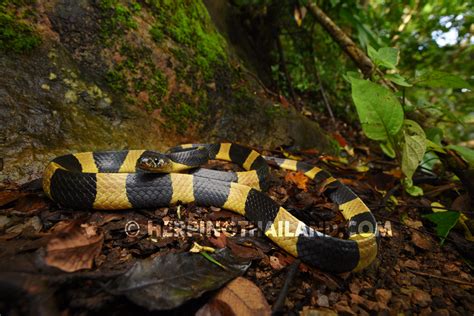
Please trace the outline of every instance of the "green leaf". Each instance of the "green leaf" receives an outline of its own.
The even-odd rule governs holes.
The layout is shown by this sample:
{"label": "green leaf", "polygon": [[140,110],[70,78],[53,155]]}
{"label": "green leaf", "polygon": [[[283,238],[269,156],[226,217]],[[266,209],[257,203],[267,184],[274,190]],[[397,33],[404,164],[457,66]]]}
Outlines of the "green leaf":
{"label": "green leaf", "polygon": [[398,62],[398,53],[399,53],[398,49],[389,47],[384,47],[380,48],[377,52],[373,47],[369,46],[368,47],[368,54],[369,56],[377,66],[383,66],[383,67],[391,69],[395,69],[396,66]]}
{"label": "green leaf", "polygon": [[378,53],[379,57],[381,60],[381,66],[384,66],[391,69],[394,69],[398,63],[399,55],[399,53],[398,49],[389,47],[383,47],[379,49]]}
{"label": "green leaf", "polygon": [[404,137],[402,148],[402,170],[404,174],[407,178],[411,179],[416,169],[423,158],[426,148],[426,137],[424,132],[422,128],[414,121],[406,119],[404,123],[403,130],[403,139]]}
{"label": "green leaf", "polygon": [[379,85],[369,81],[351,78],[352,91],[352,95],[364,133],[371,139],[375,140],[384,141],[388,140],[389,136],[397,135],[402,126],[404,113],[401,105],[393,93],[389,90]]}
{"label": "green leaf", "polygon": [[376,50],[371,46],[369,44],[367,48],[368,56],[375,62],[376,59],[378,59],[378,54],[377,50]]}
{"label": "green leaf", "polygon": [[442,146],[438,145],[438,144],[431,141],[432,140],[427,139],[426,141],[426,145],[427,149],[433,150],[433,151],[441,153],[446,153],[446,152]]}
{"label": "green leaf", "polygon": [[463,146],[455,145],[450,145],[446,147],[446,148],[454,150],[462,156],[462,158],[468,162],[470,166],[474,167],[474,150]]}
{"label": "green leaf", "polygon": [[443,131],[441,128],[437,127],[430,127],[425,131],[427,139],[428,139],[435,143],[439,145],[441,145],[441,142],[444,136],[443,135]]}
{"label": "green leaf", "polygon": [[347,73],[343,75],[343,77],[347,82],[351,83],[352,78],[358,79],[362,79],[362,77],[361,73],[352,71],[348,71],[349,72],[345,72]]}
{"label": "green leaf", "polygon": [[413,84],[408,83],[404,77],[398,74],[386,74],[385,77],[389,80],[400,86],[409,87],[413,86],[411,85]]}
{"label": "green leaf", "polygon": [[415,80],[415,84],[419,86],[425,87],[440,88],[451,88],[456,89],[465,88],[469,89],[471,87],[468,82],[457,76],[449,73],[438,71],[433,71],[429,72],[424,72]]}
{"label": "green leaf", "polygon": [[379,144],[382,150],[388,157],[392,158],[392,159],[396,157],[396,155],[395,151],[392,146],[391,143],[387,142],[383,143],[381,143]]}
{"label": "green leaf", "polygon": [[422,196],[424,193],[422,188],[417,186],[413,185],[413,182],[411,178],[404,178],[403,180],[402,178],[402,183],[405,190],[408,193],[412,196]]}
{"label": "green leaf", "polygon": [[460,217],[460,213],[453,211],[447,211],[443,212],[438,212],[430,214],[423,215],[423,217],[428,219],[436,225],[436,231],[437,235],[441,238],[441,244],[443,244],[445,239],[449,233],[451,229],[455,226],[458,221]]}

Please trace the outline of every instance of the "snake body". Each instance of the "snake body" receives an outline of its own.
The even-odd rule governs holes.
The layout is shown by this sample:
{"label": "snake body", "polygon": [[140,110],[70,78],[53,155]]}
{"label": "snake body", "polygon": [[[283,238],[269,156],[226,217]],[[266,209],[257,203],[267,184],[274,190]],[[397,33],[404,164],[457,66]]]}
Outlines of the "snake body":
{"label": "snake body", "polygon": [[[221,207],[241,214],[261,227],[265,234],[280,247],[292,255],[311,265],[326,271],[337,272],[358,271],[368,266],[377,256],[377,223],[369,209],[358,196],[345,185],[320,168],[294,160],[261,156],[257,151],[232,143],[184,145],[174,150],[178,153],[188,148],[205,147],[210,159],[218,159],[237,163],[248,171],[242,172],[222,172],[204,169],[198,169],[195,173],[189,174],[171,172],[164,174],[137,172],[137,162],[151,152],[143,150],[129,150],[109,152],[90,152],[71,154],[55,158],[48,165],[43,176],[43,187],[46,194],[53,200],[67,207],[78,209],[123,209],[161,207],[179,203],[195,203],[199,205]],[[315,230],[298,219],[260,190],[266,189],[269,172],[266,160],[271,160],[283,169],[303,172],[306,176],[325,186],[330,198],[337,203],[342,214],[348,222],[349,239],[340,239],[329,236]],[[189,154],[184,152],[184,160],[175,163],[179,168],[194,163],[195,155],[190,150]]]}

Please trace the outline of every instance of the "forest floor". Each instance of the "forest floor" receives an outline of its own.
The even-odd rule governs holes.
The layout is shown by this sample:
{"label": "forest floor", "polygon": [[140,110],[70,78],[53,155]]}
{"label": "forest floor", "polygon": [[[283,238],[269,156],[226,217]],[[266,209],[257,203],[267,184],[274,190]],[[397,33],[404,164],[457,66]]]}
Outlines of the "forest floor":
{"label": "forest floor", "polygon": [[[38,180],[22,186],[5,182],[0,188],[0,297],[0,314],[40,313],[68,315],[108,313],[119,315],[135,312],[154,314],[146,309],[147,304],[137,304],[110,291],[110,283],[125,272],[139,259],[189,251],[195,242],[216,248],[228,247],[235,256],[251,260],[251,265],[242,276],[248,281],[235,285],[250,293],[255,284],[264,295],[245,298],[245,294],[236,294],[250,312],[269,312],[279,299],[283,306],[277,309],[277,313],[310,315],[367,314],[474,315],[474,279],[471,266],[465,258],[465,240],[461,231],[453,230],[442,247],[433,227],[421,215],[431,212],[430,203],[442,201],[454,201],[448,208],[462,210],[466,198],[460,185],[444,179],[431,179],[429,183],[421,184],[425,192],[423,197],[412,198],[397,186],[400,174],[393,162],[387,161],[368,147],[353,144],[363,144],[359,135],[342,123],[326,127],[341,132],[334,136],[342,145],[348,144],[345,158],[322,156],[311,150],[296,154],[303,160],[326,169],[351,188],[371,209],[379,223],[380,239],[378,257],[369,268],[357,273],[331,274],[297,262],[265,237],[240,236],[241,229],[254,229],[251,223],[241,225],[232,233],[216,235],[194,232],[188,236],[171,223],[182,221],[210,221],[221,227],[229,227],[246,220],[241,216],[216,207],[205,208],[194,205],[175,206],[150,210],[135,210],[123,212],[96,212],[67,210],[47,199]],[[297,173],[272,168],[271,186],[267,193],[297,217],[316,224],[317,228],[337,237],[346,236],[345,223],[337,208],[315,185]],[[243,311],[236,303],[223,307],[213,300],[214,291],[170,311],[170,314],[197,312],[202,315]],[[173,236],[156,238],[146,233],[136,235],[126,232],[126,226],[132,221],[149,233],[150,223],[167,227],[174,232]],[[238,168],[230,164],[214,161],[208,167],[226,170]],[[278,299],[286,282],[291,282],[287,293]],[[283,152],[264,152],[275,156]]]}

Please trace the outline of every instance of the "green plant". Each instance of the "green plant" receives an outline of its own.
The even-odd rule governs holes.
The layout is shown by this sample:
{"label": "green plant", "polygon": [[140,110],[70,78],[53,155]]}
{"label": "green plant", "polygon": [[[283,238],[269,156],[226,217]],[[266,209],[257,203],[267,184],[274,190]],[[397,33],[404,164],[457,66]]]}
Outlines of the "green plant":
{"label": "green plant", "polygon": [[[428,138],[424,130],[417,121],[406,119],[406,112],[414,110],[409,106],[401,106],[409,103],[404,93],[401,97],[386,87],[390,82],[404,89],[444,88],[451,89],[469,89],[470,85],[465,81],[457,76],[439,71],[427,71],[410,80],[395,72],[399,59],[399,53],[397,49],[387,47],[383,47],[378,50],[368,46],[368,54],[378,69],[371,80],[361,79],[357,73],[350,73],[346,75],[352,86],[352,96],[364,133],[368,138],[378,141],[384,153],[392,158],[396,158],[400,163],[404,176],[403,183],[407,192],[413,195],[422,195],[421,188],[413,185],[412,176],[424,157],[427,150],[438,152],[442,152],[446,149]],[[462,155],[468,162],[474,151],[464,147],[450,147]],[[384,75],[381,70],[391,70],[390,74]],[[385,80],[385,87],[377,83]],[[434,134],[439,140],[439,132]]]}

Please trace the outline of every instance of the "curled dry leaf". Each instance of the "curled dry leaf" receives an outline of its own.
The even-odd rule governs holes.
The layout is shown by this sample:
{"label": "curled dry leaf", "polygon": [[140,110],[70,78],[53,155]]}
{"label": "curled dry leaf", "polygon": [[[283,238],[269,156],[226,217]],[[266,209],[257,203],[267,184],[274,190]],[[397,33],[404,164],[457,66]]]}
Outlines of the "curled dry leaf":
{"label": "curled dry leaf", "polygon": [[81,225],[77,222],[67,222],[56,226],[54,229],[55,235],[49,241],[46,247],[46,253],[45,260],[46,264],[56,267],[67,272],[72,272],[83,269],[88,269],[92,268],[94,260],[100,253],[104,240],[104,236],[97,232],[97,227],[85,224]]}
{"label": "curled dry leaf", "polygon": [[290,182],[296,184],[298,188],[303,190],[306,191],[307,191],[307,184],[309,179],[303,173],[299,172],[288,172],[285,177],[285,181]]}
{"label": "curled dry leaf", "polygon": [[252,282],[245,278],[241,277],[238,277],[230,282],[213,297],[210,302],[203,306],[196,314],[197,316],[218,315],[269,315],[272,313],[269,305],[260,289]]}

